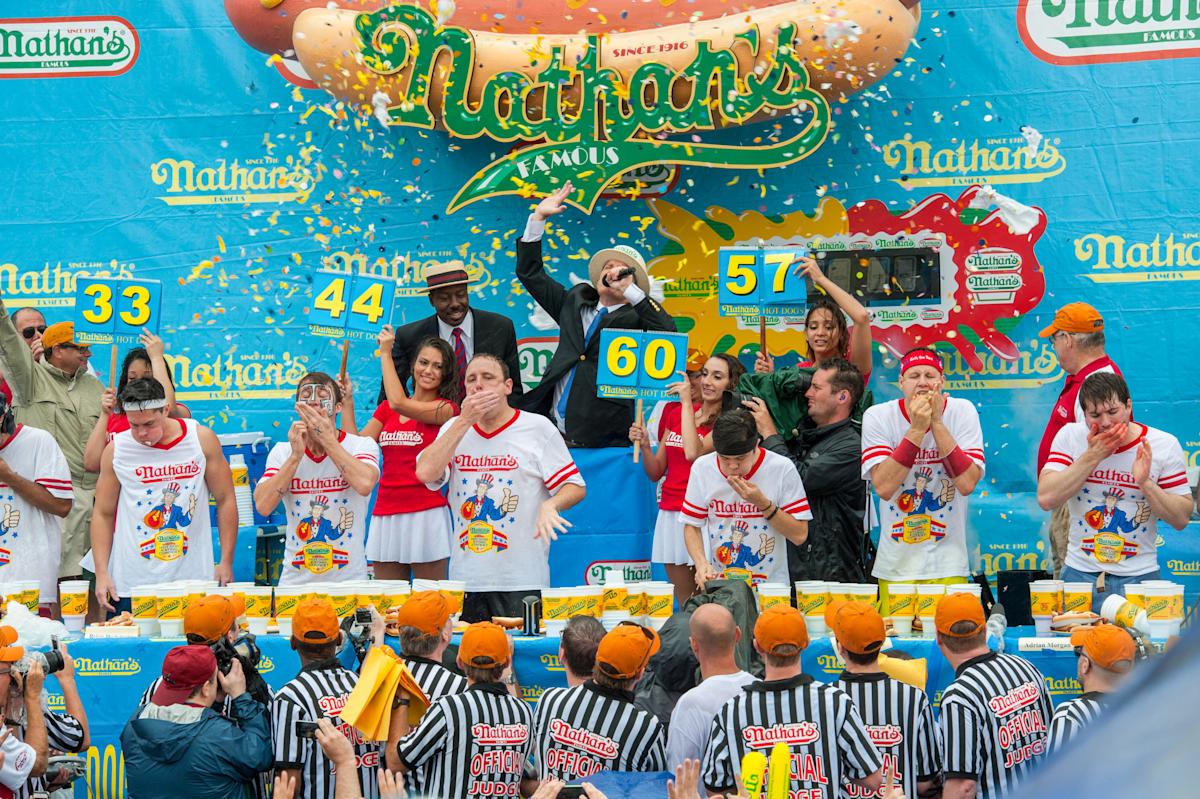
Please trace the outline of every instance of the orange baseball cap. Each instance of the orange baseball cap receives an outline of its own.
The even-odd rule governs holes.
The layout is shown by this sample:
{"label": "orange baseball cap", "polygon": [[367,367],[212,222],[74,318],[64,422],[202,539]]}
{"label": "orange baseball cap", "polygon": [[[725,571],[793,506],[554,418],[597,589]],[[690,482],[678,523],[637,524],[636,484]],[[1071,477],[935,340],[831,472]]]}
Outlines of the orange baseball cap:
{"label": "orange baseball cap", "polygon": [[185,635],[194,636],[201,639],[205,643],[213,643],[229,632],[237,617],[234,606],[229,598],[216,595],[207,595],[195,602],[190,603],[184,614],[183,625]]}
{"label": "orange baseball cap", "polygon": [[685,372],[695,372],[701,370],[707,361],[709,356],[702,351],[696,348],[690,348],[687,352],[685,368]]}
{"label": "orange baseball cap", "polygon": [[[939,603],[935,615],[935,626],[938,633],[951,638],[970,638],[984,629],[986,622],[981,603],[979,598],[969,593],[958,593],[945,596]],[[976,625],[970,632],[962,633],[951,632],[951,628],[956,624],[965,621],[971,622]]]}
{"label": "orange baseball cap", "polygon": [[1125,673],[1132,669],[1135,657],[1135,644],[1133,638],[1121,628],[1111,624],[1102,624],[1094,627],[1077,629],[1071,633],[1071,646],[1082,648],[1084,654],[1097,665],[1104,669],[1120,673]]}
{"label": "orange baseball cap", "polygon": [[458,652],[459,659],[466,665],[481,668],[493,668],[507,665],[511,656],[510,643],[504,628],[491,622],[479,622],[469,626],[463,634]]}
{"label": "orange baseball cap", "polygon": [[827,628],[833,629],[837,612],[847,601],[843,599],[826,602],[824,613],[824,618]]}
{"label": "orange baseball cap", "polygon": [[448,598],[437,591],[421,591],[412,594],[398,612],[397,622],[400,627],[412,627],[428,635],[440,635],[452,613],[452,605]]}
{"label": "orange baseball cap", "polygon": [[1056,312],[1053,322],[1039,333],[1042,338],[1052,337],[1056,332],[1089,333],[1104,331],[1104,320],[1098,311],[1088,303],[1076,302],[1064,306]]}
{"label": "orange baseball cap", "polygon": [[15,628],[8,625],[0,626],[0,662],[9,663],[15,662],[23,657],[24,653],[24,647],[15,645],[18,639],[18,635]]}
{"label": "orange baseball cap", "polygon": [[74,344],[74,326],[73,322],[58,322],[47,327],[42,335],[42,344],[45,349],[65,344]]}
{"label": "orange baseball cap", "polygon": [[292,627],[292,639],[303,643],[314,644],[327,644],[337,642],[340,637],[339,621],[331,601],[323,598],[308,598],[300,602],[295,610]]}
{"label": "orange baseball cap", "polygon": [[881,650],[886,639],[886,633],[883,619],[873,605],[860,601],[848,601],[840,603],[829,626],[834,633],[838,642],[849,652],[860,655],[875,654]]}
{"label": "orange baseball cap", "polygon": [[787,605],[778,604],[772,606],[758,616],[754,629],[754,638],[765,652],[774,654],[780,646],[794,646],[802,650],[808,646],[809,639],[804,618],[797,609]]}
{"label": "orange baseball cap", "polygon": [[661,642],[656,631],[633,622],[621,622],[603,637],[598,647],[595,658],[595,666],[611,679],[626,680],[634,678],[646,665],[651,657],[660,650]]}

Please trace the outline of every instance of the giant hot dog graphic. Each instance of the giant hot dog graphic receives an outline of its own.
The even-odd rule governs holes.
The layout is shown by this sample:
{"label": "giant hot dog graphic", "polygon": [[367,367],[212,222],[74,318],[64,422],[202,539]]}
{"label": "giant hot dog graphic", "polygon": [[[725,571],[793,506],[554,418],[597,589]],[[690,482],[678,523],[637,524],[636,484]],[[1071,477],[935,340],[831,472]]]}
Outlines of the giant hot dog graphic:
{"label": "giant hot dog graphic", "polygon": [[[559,180],[548,175],[570,168],[579,191],[572,201],[588,210],[602,189],[623,172],[652,163],[684,163],[729,168],[777,166],[798,161],[820,146],[829,127],[829,104],[882,78],[901,59],[919,21],[913,0],[762,0],[758,4],[653,0],[562,0],[547,2],[464,0],[456,7],[444,0],[437,18],[421,4],[345,0],[333,9],[318,0],[226,0],[227,11],[241,35],[256,47],[299,62],[296,72],[360,110],[385,109],[393,124],[443,128],[455,136],[541,143],[484,168],[452,201],[450,211],[475,199],[501,193],[543,193]],[[807,124],[793,138],[753,147],[663,141],[658,134],[712,130],[788,113],[802,115]]]}

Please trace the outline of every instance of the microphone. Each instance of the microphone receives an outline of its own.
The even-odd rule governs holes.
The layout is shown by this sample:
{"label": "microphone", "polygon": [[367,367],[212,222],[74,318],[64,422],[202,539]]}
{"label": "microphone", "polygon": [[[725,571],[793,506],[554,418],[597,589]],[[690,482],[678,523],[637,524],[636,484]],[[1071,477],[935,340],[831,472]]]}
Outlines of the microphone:
{"label": "microphone", "polygon": [[[615,280],[619,281],[625,278],[636,274],[636,270],[632,267],[626,266],[618,272]],[[611,286],[611,282],[606,275],[604,282],[606,286]]]}

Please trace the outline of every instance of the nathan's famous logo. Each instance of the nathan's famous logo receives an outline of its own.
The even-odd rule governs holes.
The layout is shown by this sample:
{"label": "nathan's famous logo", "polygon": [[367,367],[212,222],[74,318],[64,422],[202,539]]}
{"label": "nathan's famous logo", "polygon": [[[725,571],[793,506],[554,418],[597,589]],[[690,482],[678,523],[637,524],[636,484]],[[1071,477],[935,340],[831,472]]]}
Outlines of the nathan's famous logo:
{"label": "nathan's famous logo", "polygon": [[32,78],[114,76],[122,74],[132,68],[139,54],[139,41],[136,31],[128,21],[116,16],[71,17],[12,19],[0,19],[0,78]]}
{"label": "nathan's famous logo", "polygon": [[594,561],[587,566],[585,580],[588,585],[606,584],[612,581],[612,575],[618,571],[626,584],[651,580],[651,569],[649,561],[615,561]]}
{"label": "nathan's famous logo", "polygon": [[132,676],[140,673],[141,669],[140,662],[134,657],[116,658],[103,658],[75,657],[75,671],[81,677],[104,676]]}
{"label": "nathan's famous logo", "polygon": [[[969,208],[980,188],[968,187],[956,199],[942,194],[929,196],[898,216],[883,202],[871,199],[848,207],[833,197],[823,198],[811,215],[800,210],[772,218],[755,211],[738,213],[719,207],[709,207],[702,217],[662,199],[647,201],[667,242],[664,252],[648,264],[651,276],[670,279],[665,290],[680,329],[689,331],[690,345],[707,352],[756,351],[760,337],[757,323],[715,315],[715,256],[720,247],[764,243],[770,246],[803,246],[853,250],[859,240],[873,248],[880,242],[936,250],[942,283],[932,304],[868,304],[873,316],[872,337],[897,357],[914,347],[948,343],[958,355],[962,375],[989,367],[993,374],[1005,374],[1005,380],[1036,378],[1023,388],[1038,385],[1057,373],[1057,361],[1046,362],[1041,346],[1027,354],[1005,334],[1015,319],[1031,311],[1043,297],[1046,282],[1033,248],[1047,227],[1045,213],[1036,208],[1037,222],[1024,235],[1013,232],[997,213],[988,214]],[[803,351],[803,322],[780,321],[768,325],[768,344],[776,332],[789,332],[786,345]],[[683,285],[672,298],[673,285]],[[783,354],[776,344],[773,354]]]}
{"label": "nathan's famous logo", "polygon": [[892,181],[908,188],[989,184],[1034,183],[1058,175],[1065,169],[1065,157],[1058,148],[1059,139],[1047,137],[1037,149],[1031,148],[1022,136],[995,138],[984,140],[952,140],[948,145],[938,146],[933,142],[915,139],[907,133],[903,138],[891,141],[883,147],[884,163],[902,173]]}
{"label": "nathan's famous logo", "polygon": [[1188,576],[1193,577],[1200,576],[1200,559],[1196,560],[1186,560],[1174,558],[1167,561],[1167,569],[1173,576],[1178,577]]}
{"label": "nathan's famous logo", "polygon": [[1023,342],[1014,343],[1012,357],[1004,357],[994,352],[987,352],[978,356],[979,362],[974,366],[959,352],[949,353],[944,356],[946,389],[952,391],[991,389],[1036,389],[1050,383],[1055,383],[1062,379],[1064,374],[1053,348],[1048,339],[1032,339],[1026,346]]}
{"label": "nathan's famous logo", "polygon": [[1017,18],[1021,37],[1028,49],[1039,58],[1052,64],[1067,65],[1186,57],[1200,55],[1200,6],[1193,0],[1050,0],[1020,0]]}
{"label": "nathan's famous logo", "polygon": [[293,355],[287,351],[281,353],[241,351],[234,350],[227,353],[201,357],[167,354],[166,359],[176,391],[176,396],[180,401],[254,399],[287,399],[293,397],[300,379],[309,371],[307,355]]}
{"label": "nathan's famous logo", "polygon": [[197,205],[274,203],[290,201],[305,202],[325,169],[307,153],[303,156],[289,156],[282,162],[270,156],[242,161],[219,159],[209,164],[200,164],[188,159],[164,158],[150,164],[150,177],[155,185],[163,187],[166,193],[157,198],[169,205]]}
{"label": "nathan's famous logo", "polygon": [[[387,258],[380,257],[370,260],[366,254],[336,251],[322,257],[322,269],[377,276],[397,281],[396,298],[418,298],[422,301],[415,306],[421,318],[428,316],[433,312],[425,301],[426,289],[424,278],[425,268],[434,263],[460,259],[466,267],[471,282],[468,290],[482,297],[485,288],[494,281],[489,264],[475,252],[471,252],[466,244],[452,250],[425,251],[421,250]],[[397,324],[415,321],[415,317],[397,320]]]}
{"label": "nathan's famous logo", "polygon": [[540,384],[556,351],[559,340],[557,336],[550,337],[531,337],[518,339],[518,363],[520,370],[520,378],[524,387],[528,391]]}
{"label": "nathan's famous logo", "polygon": [[558,654],[542,654],[539,659],[544,669],[550,672],[560,672],[564,671],[564,667],[561,662]]}
{"label": "nathan's famous logo", "polygon": [[1151,241],[1128,240],[1120,235],[1092,232],[1073,240],[1076,259],[1092,271],[1085,275],[1095,283],[1118,283],[1164,281],[1190,281],[1200,279],[1200,233],[1156,234]]}
{"label": "nathan's famous logo", "polygon": [[787,724],[778,724],[766,727],[756,725],[745,727],[742,731],[743,738],[749,747],[753,749],[771,748],[776,743],[782,742],[790,747],[808,745],[820,740],[820,729],[815,723],[807,721]]}
{"label": "nathan's famous logo", "polygon": [[97,277],[123,279],[134,278],[133,264],[112,260],[106,264],[99,261],[45,263],[41,269],[34,269],[11,263],[0,263],[0,292],[13,308],[25,306],[40,307],[74,307],[75,281],[80,278]]}

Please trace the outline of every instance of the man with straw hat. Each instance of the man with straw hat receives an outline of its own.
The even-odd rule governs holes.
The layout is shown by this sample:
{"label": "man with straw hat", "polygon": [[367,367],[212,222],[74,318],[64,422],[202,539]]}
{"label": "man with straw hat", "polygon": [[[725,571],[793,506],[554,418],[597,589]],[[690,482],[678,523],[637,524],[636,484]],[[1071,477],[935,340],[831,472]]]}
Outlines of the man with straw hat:
{"label": "man with straw hat", "polygon": [[[492,354],[505,362],[514,378],[514,394],[522,394],[515,328],[512,321],[504,315],[470,307],[470,289],[472,282],[466,266],[461,260],[429,263],[424,269],[425,293],[435,312],[432,316],[406,324],[396,329],[392,355],[400,379],[406,386],[410,375],[412,358],[418,346],[427,338],[440,337],[449,343],[455,355],[459,397],[463,396],[463,384],[466,365],[476,353]],[[385,396],[381,386],[378,402],[384,402]]]}
{"label": "man with straw hat", "polygon": [[649,295],[650,283],[645,264],[639,252],[622,244],[593,253],[588,266],[589,281],[568,288],[547,274],[543,263],[541,242],[547,219],[563,212],[572,187],[569,181],[561,189],[541,201],[528,220],[524,234],[517,244],[517,278],[532,297],[559,325],[559,345],[539,384],[523,399],[522,408],[551,417],[570,446],[592,447],[629,446],[628,431],[633,419],[633,401],[597,398],[596,388],[601,330],[607,328],[675,332],[674,319]]}
{"label": "man with straw hat", "polygon": [[0,370],[11,389],[17,422],[48,431],[62,450],[70,469],[74,499],[71,510],[63,525],[59,577],[76,577],[84,573],[79,562],[88,550],[90,521],[97,475],[84,468],[84,451],[91,431],[100,415],[103,386],[87,369],[90,351],[87,346],[76,343],[73,322],[60,322],[49,326],[40,334],[44,357],[36,361],[28,344],[18,331],[4,305],[0,301]]}

